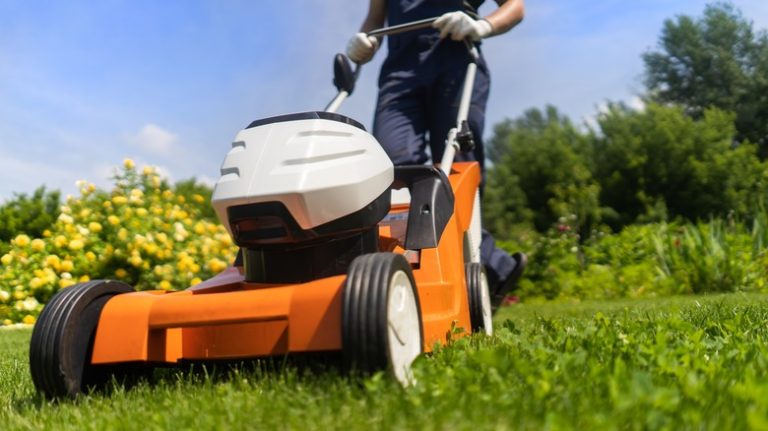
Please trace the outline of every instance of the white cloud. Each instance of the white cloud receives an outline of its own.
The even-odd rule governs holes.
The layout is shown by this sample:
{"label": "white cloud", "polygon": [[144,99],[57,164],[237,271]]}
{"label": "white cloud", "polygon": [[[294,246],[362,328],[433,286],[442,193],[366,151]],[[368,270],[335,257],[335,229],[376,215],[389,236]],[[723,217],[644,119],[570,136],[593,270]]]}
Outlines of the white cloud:
{"label": "white cloud", "polygon": [[140,131],[134,135],[127,137],[127,142],[132,145],[153,154],[165,156],[172,154],[178,141],[178,136],[171,132],[153,123],[148,123],[142,127]]}

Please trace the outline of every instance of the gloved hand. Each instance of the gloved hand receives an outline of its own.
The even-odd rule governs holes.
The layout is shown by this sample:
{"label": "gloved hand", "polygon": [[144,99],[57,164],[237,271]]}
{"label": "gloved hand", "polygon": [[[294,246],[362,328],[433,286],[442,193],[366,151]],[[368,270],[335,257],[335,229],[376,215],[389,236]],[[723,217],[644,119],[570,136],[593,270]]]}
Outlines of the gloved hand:
{"label": "gloved hand", "polygon": [[485,19],[476,20],[465,13],[460,11],[444,13],[433,23],[433,27],[440,30],[440,37],[444,38],[450,34],[452,40],[459,41],[463,40],[469,37],[472,41],[476,41],[486,37],[490,36],[493,31],[491,24]]}
{"label": "gloved hand", "polygon": [[363,64],[371,60],[379,46],[379,42],[378,38],[371,36],[367,36],[367,33],[360,32],[351,38],[347,46],[347,56],[356,63]]}

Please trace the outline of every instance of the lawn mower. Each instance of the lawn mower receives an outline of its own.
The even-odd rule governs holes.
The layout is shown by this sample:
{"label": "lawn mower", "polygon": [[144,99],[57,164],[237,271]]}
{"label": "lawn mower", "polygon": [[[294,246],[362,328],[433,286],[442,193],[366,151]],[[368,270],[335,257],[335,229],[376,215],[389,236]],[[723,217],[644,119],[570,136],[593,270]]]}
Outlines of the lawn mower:
{"label": "lawn mower", "polygon": [[[456,125],[448,135],[445,153],[439,166],[394,166],[375,138],[359,122],[335,112],[353,90],[359,67],[355,70],[341,53],[334,59],[334,83],[339,93],[324,111],[298,113],[256,120],[238,133],[222,165],[211,203],[240,250],[234,264],[213,278],[181,291],[137,291],[121,281],[95,280],[62,289],[46,304],[33,331],[30,349],[30,366],[35,388],[49,398],[73,397],[106,382],[114,373],[201,361],[256,359],[312,352],[339,352],[344,368],[366,373],[386,369],[402,384],[412,383],[411,365],[416,357],[453,338],[476,332],[492,333],[489,287],[480,258],[480,168],[477,162],[452,163],[456,152],[472,149],[472,135],[466,123],[479,51],[468,42],[470,56]],[[431,26],[434,18],[372,31],[369,35],[382,36]]]}

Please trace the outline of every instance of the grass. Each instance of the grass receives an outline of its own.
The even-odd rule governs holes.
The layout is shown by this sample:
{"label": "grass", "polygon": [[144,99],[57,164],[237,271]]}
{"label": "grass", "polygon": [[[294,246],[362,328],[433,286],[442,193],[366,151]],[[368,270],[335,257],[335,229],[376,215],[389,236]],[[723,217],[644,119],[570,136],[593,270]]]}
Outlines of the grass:
{"label": "grass", "polygon": [[497,317],[497,336],[464,338],[415,364],[418,385],[404,390],[384,375],[355,379],[280,363],[195,373],[161,370],[152,381],[128,390],[117,386],[109,394],[95,394],[76,401],[53,403],[42,400],[34,392],[25,360],[31,330],[0,330],[0,424],[2,429],[351,429],[659,429],[768,429],[768,295],[731,294],[715,296],[559,304],[516,305],[503,309]]}

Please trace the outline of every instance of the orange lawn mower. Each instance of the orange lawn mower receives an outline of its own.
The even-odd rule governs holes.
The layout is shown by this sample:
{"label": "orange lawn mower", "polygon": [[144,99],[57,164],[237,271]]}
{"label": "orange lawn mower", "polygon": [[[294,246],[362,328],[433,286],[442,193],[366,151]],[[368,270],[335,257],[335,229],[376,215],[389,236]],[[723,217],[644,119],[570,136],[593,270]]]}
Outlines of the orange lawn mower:
{"label": "orange lawn mower", "polygon": [[[353,90],[357,73],[343,54],[337,54],[334,64],[334,81],[339,93],[324,111],[300,113],[256,120],[238,134],[225,158],[211,203],[240,250],[234,264],[215,277],[182,291],[137,291],[119,281],[96,280],[68,287],[55,294],[43,310],[33,331],[30,349],[30,366],[35,388],[49,398],[72,397],[110,381],[110,376],[132,370],[203,361],[255,359],[314,352],[339,352],[345,368],[366,372],[389,370],[403,385],[412,382],[411,364],[416,357],[453,337],[478,332],[492,333],[491,308],[488,283],[480,259],[481,232],[479,194],[481,171],[477,162],[452,163],[456,152],[471,150],[472,136],[466,122],[476,69],[475,61],[468,62],[456,127],[450,131],[440,166],[394,166],[378,142],[356,121],[334,112]],[[376,30],[368,34],[382,36],[431,26],[434,18]],[[467,43],[471,58],[478,60],[477,48]]]}

